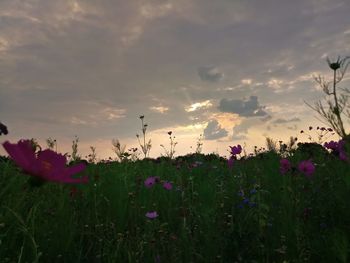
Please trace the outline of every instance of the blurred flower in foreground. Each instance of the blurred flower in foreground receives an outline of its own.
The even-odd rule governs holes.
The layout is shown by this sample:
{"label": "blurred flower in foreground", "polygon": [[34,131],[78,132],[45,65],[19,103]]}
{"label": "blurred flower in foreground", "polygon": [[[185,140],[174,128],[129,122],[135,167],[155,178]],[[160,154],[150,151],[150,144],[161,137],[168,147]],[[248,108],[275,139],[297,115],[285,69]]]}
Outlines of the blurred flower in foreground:
{"label": "blurred flower in foreground", "polygon": [[145,215],[146,217],[150,219],[154,219],[154,218],[158,217],[158,215],[156,211],[149,211],[151,212],[147,212]]}
{"label": "blurred flower in foreground", "polygon": [[307,176],[309,177],[314,173],[315,169],[315,167],[313,163],[309,160],[305,161],[303,161],[299,163],[298,167],[299,171],[303,173]]}
{"label": "blurred flower in foreground", "polygon": [[9,134],[8,133],[7,127],[2,123],[0,121],[0,135],[4,134],[5,135]]}
{"label": "blurred flower in foreground", "polygon": [[86,176],[79,178],[72,178],[72,174],[73,175],[82,171],[86,168],[86,165],[83,163],[78,164],[71,167],[66,167],[66,157],[53,151],[48,149],[40,152],[36,155],[33,149],[32,144],[30,140],[21,140],[16,144],[12,144],[7,141],[3,143],[3,146],[15,163],[25,172],[37,179],[44,181],[52,181],[62,183],[88,183],[88,177]]}

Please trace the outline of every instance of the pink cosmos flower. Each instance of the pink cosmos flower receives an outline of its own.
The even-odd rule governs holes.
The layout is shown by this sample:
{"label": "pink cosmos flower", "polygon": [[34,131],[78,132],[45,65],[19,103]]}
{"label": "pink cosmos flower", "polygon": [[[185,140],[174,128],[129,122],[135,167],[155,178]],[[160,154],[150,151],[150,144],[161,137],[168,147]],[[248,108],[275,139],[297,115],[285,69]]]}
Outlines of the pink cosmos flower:
{"label": "pink cosmos flower", "polygon": [[229,146],[231,149],[231,153],[230,151],[231,155],[233,155],[240,154],[242,150],[241,144],[240,146],[239,144],[236,146],[232,146],[234,147]]}
{"label": "pink cosmos flower", "polygon": [[153,177],[149,177],[144,181],[144,185],[148,188],[151,188],[154,184],[158,182],[160,178],[157,176],[151,176]]}
{"label": "pink cosmos flower", "polygon": [[291,164],[288,159],[286,159],[284,158],[280,160],[280,173],[284,174],[288,172],[291,168]]}
{"label": "pink cosmos flower", "polygon": [[150,219],[156,219],[154,218],[158,217],[158,215],[156,211],[150,211],[146,213],[145,216]]}
{"label": "pink cosmos flower", "polygon": [[66,167],[66,157],[53,151],[48,149],[41,151],[36,155],[34,151],[30,140],[21,140],[16,144],[12,144],[7,141],[3,143],[3,146],[15,163],[26,173],[34,177],[44,181],[52,181],[62,183],[88,183],[88,177],[86,176],[79,178],[72,178],[72,174],[73,175],[82,171],[86,168],[86,164],[82,163],[75,165],[71,167]]}
{"label": "pink cosmos flower", "polygon": [[172,185],[170,182],[166,181],[163,183],[163,187],[167,190],[171,190],[173,186]]}
{"label": "pink cosmos flower", "polygon": [[303,161],[299,163],[298,167],[299,171],[303,173],[307,176],[309,177],[313,174],[315,170],[315,166],[314,165],[310,160],[305,160],[307,161]]}

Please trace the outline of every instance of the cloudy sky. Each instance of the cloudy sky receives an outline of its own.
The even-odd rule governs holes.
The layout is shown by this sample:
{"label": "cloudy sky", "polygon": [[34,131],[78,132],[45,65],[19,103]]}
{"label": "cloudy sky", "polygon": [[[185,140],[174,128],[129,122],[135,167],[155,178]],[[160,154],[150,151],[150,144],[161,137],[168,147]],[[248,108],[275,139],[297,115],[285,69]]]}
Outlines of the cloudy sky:
{"label": "cloudy sky", "polygon": [[[227,155],[228,146],[245,143],[247,153],[253,152],[254,145],[265,147],[266,137],[287,142],[290,136],[298,136],[299,140],[307,141],[307,136],[299,136],[299,131],[310,126],[327,126],[320,121],[320,116],[305,104],[304,100],[313,105],[320,99],[326,104],[326,96],[312,77],[321,74],[330,80],[332,75],[326,62],[327,56],[334,60],[339,55],[343,57],[350,55],[350,5],[348,0],[175,0],[101,0],[97,1],[59,0],[1,0],[0,5],[0,121],[8,126],[9,134],[0,138],[14,142],[23,138],[36,138],[43,146],[48,137],[58,140],[58,152],[71,152],[71,144],[77,134],[79,138],[79,152],[83,157],[90,152],[89,147],[95,146],[99,158],[114,157],[111,141],[117,138],[129,148],[139,147],[136,134],[142,135],[140,115],[145,115],[144,121],[148,124],[146,138],[152,140],[151,157],[160,156],[164,151],[160,144],[169,149],[168,131],[172,131],[176,141],[176,155],[181,155],[195,151],[197,138],[203,133],[203,153],[217,152],[223,156]],[[341,85],[350,87],[349,72]],[[345,126],[349,132],[349,121],[345,118]],[[317,132],[311,132],[312,137],[317,140]],[[0,154],[6,153],[1,147]]]}

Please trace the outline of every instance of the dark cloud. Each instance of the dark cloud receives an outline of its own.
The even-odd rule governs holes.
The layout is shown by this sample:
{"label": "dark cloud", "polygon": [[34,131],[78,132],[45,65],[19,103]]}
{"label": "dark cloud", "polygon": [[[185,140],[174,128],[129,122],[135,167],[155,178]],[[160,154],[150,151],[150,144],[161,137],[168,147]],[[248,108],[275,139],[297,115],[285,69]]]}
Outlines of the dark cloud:
{"label": "dark cloud", "polygon": [[245,101],[243,100],[227,99],[225,98],[220,100],[220,104],[218,108],[221,112],[226,112],[239,114],[241,116],[247,117],[260,116],[264,116],[268,114],[263,110],[264,106],[259,106],[258,97],[256,96],[250,96],[249,100]]}
{"label": "dark cloud", "polygon": [[224,74],[219,72],[218,68],[211,66],[204,66],[198,68],[198,74],[201,80],[206,81],[212,82],[216,82],[220,80],[224,77]]}
{"label": "dark cloud", "polygon": [[208,123],[206,128],[204,130],[204,139],[209,140],[214,140],[222,138],[227,136],[229,132],[222,128],[216,120],[213,120]]}

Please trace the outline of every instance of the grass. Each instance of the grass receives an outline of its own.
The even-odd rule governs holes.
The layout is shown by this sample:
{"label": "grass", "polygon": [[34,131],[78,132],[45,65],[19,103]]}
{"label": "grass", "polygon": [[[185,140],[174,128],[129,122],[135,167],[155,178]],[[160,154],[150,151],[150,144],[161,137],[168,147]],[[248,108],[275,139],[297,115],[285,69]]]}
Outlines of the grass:
{"label": "grass", "polygon": [[[280,155],[272,151],[258,154],[254,157],[235,160],[232,168],[228,168],[227,161],[222,158],[200,154],[189,155],[173,160],[162,158],[159,162],[149,159],[132,162],[90,163],[84,172],[90,176],[89,184],[75,186],[51,183],[40,186],[33,186],[28,183],[29,176],[24,174],[9,160],[0,161],[0,262],[345,262],[349,262],[350,214],[350,183],[349,164],[329,153],[317,152],[309,153],[298,150],[290,152],[288,159],[295,166],[303,160],[311,158],[317,169],[310,179],[296,169],[283,175],[279,171]],[[149,176],[159,176],[161,181],[148,189],[143,183]],[[157,211],[158,217],[150,219],[144,215],[149,211]],[[174,187],[167,191],[161,184],[166,181],[170,181]]]}

